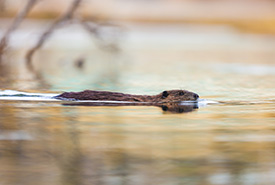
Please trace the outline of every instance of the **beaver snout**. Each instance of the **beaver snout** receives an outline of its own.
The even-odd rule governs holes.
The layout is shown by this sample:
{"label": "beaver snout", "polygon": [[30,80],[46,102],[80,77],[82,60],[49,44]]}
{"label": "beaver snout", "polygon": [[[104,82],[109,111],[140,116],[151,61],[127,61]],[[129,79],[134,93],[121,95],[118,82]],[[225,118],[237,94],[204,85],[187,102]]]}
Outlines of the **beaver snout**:
{"label": "beaver snout", "polygon": [[196,101],[199,97],[199,95],[198,94],[194,94],[193,96],[195,99]]}

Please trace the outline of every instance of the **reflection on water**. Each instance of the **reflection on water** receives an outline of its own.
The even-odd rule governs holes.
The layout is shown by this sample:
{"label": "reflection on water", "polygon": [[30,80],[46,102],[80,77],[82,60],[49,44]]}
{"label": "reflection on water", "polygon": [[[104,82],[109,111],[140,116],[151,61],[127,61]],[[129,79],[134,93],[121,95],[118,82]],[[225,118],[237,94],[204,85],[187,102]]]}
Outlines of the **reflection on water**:
{"label": "reflection on water", "polygon": [[[30,78],[11,78],[24,76],[25,72],[20,63],[21,50],[15,51],[9,61],[13,61],[14,66],[9,74],[7,69],[0,68],[0,90],[11,89],[33,93],[51,93],[52,96],[63,91],[73,91],[86,89],[103,90],[113,90],[126,93],[147,94],[154,94],[165,89],[187,89],[197,93],[203,98],[210,100],[208,104],[203,101],[199,102],[199,110],[195,105],[135,106],[115,106],[111,104],[107,106],[84,106],[79,102],[66,102],[30,97],[21,96],[13,99],[5,97],[0,100],[0,184],[10,185],[55,184],[69,185],[92,184],[108,185],[129,184],[133,185],[148,184],[172,185],[185,184],[225,185],[230,184],[275,184],[275,114],[274,63],[273,36],[269,39],[251,36],[234,35],[237,33],[211,34],[211,38],[223,38],[213,43],[211,39],[200,39],[193,42],[192,38],[205,38],[197,32],[189,33],[188,37],[177,33],[159,40],[157,34],[147,35],[142,31],[130,34],[130,39],[124,43],[126,46],[122,55],[111,54],[106,55],[91,49],[87,46],[83,49],[62,49],[47,47],[36,56],[36,69],[41,75],[46,86],[38,85],[41,81]],[[148,39],[148,43],[139,43]],[[238,38],[243,41],[240,45]],[[85,60],[79,56],[85,56]],[[184,112],[179,114],[173,112]]]}
{"label": "reflection on water", "polygon": [[[274,144],[274,115],[270,110],[274,109],[274,105],[266,106],[254,105],[245,107],[239,106],[234,107],[217,105],[203,108],[189,114],[163,114],[160,109],[153,107],[128,106],[124,107],[78,106],[63,106],[57,102],[44,104],[33,102],[1,101],[0,120],[1,125],[0,140],[1,166],[0,170],[2,175],[1,183],[8,184],[36,184],[37,180],[42,184],[144,184],[179,184],[183,183],[194,184],[273,184],[275,151]],[[254,112],[259,112],[256,116]]]}
{"label": "reflection on water", "polygon": [[198,103],[194,102],[195,103],[188,103],[184,104],[176,103],[156,103],[152,104],[144,103],[115,103],[97,102],[71,102],[69,103],[65,103],[62,105],[73,106],[154,106],[159,107],[164,111],[170,113],[185,113],[190,112],[196,109],[198,109]]}

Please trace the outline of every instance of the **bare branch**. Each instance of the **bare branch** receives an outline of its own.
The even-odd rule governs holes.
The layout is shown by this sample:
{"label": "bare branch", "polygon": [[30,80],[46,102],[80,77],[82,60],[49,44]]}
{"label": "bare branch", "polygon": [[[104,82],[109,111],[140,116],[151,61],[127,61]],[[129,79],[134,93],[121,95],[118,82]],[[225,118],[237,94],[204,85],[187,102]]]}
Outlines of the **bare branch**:
{"label": "bare branch", "polygon": [[82,0],[74,0],[66,12],[62,15],[46,30],[41,36],[36,45],[27,52],[26,57],[27,67],[31,70],[33,71],[31,63],[32,61],[32,57],[35,52],[42,47],[45,41],[47,40],[54,30],[56,28],[62,23],[71,19],[72,19],[74,13],[79,6]]}
{"label": "bare branch", "polygon": [[0,42],[0,63],[1,61],[1,56],[3,55],[4,51],[5,50],[7,46],[8,40],[12,32],[17,29],[20,24],[33,7],[37,2],[39,0],[28,0],[27,4],[26,5],[16,16],[10,27],[7,30],[2,38]]}

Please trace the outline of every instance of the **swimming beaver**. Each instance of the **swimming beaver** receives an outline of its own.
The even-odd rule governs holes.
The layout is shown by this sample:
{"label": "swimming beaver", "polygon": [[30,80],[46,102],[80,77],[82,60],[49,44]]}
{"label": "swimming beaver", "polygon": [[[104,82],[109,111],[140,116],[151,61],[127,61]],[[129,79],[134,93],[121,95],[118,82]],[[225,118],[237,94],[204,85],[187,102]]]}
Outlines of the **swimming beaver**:
{"label": "swimming beaver", "polygon": [[87,90],[80,92],[66,92],[54,97],[55,98],[59,99],[84,100],[95,100],[116,101],[137,102],[159,103],[171,102],[190,101],[194,101],[198,99],[200,97],[197,94],[186,90],[170,90],[164,91],[161,93],[157,95],[134,95],[115,92],[102,91],[98,91]]}

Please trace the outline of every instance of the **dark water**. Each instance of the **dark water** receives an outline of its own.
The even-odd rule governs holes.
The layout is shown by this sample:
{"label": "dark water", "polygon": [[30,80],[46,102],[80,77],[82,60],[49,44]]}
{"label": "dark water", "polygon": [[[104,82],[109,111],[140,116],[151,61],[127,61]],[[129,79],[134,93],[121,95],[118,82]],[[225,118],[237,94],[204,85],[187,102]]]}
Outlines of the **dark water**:
{"label": "dark water", "polygon": [[[274,56],[274,37],[239,34],[222,29],[217,31],[208,30],[204,36],[196,28],[194,32],[188,26],[183,33],[172,29],[169,33],[139,30],[130,32],[123,42],[121,53],[97,51],[91,46],[75,44],[69,49],[54,44],[55,36],[35,58],[35,68],[39,78],[23,69],[20,50],[14,50],[5,69],[1,66],[0,125],[0,185],[58,184],[71,185],[89,184],[112,185],[129,184],[133,185],[148,184],[173,185],[186,184],[195,185],[202,184],[206,185],[257,184],[271,185],[275,183],[275,98],[274,77],[275,73]],[[55,101],[43,95],[51,96],[66,91],[74,91],[83,89],[108,90],[139,94],[155,94],[167,89],[187,89],[198,93],[203,100],[195,110],[179,113],[164,111],[161,107],[149,106],[87,106],[64,105],[64,102]],[[16,90],[21,92],[42,93],[42,97],[31,96],[3,97],[3,90]],[[71,39],[81,40],[82,37],[72,33]],[[78,58],[83,59],[83,64],[77,65]],[[62,34],[58,38],[62,40]]]}

